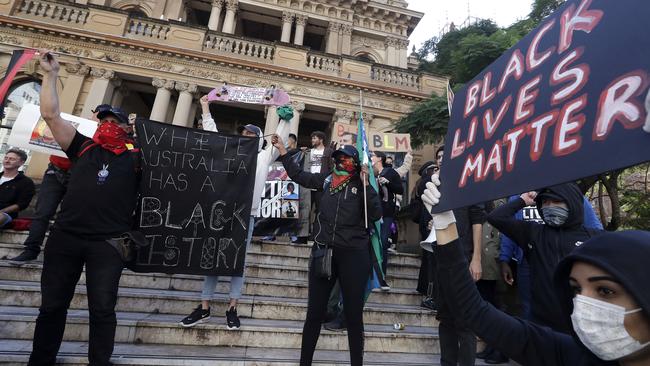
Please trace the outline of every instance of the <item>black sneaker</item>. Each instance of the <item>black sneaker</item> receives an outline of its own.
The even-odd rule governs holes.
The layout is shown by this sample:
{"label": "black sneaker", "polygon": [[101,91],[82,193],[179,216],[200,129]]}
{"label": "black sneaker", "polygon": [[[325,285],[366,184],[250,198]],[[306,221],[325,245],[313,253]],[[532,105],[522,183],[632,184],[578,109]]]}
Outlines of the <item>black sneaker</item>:
{"label": "black sneaker", "polygon": [[184,327],[191,327],[197,324],[207,322],[210,318],[210,309],[204,310],[200,304],[192,313],[180,321],[180,325]]}
{"label": "black sneaker", "polygon": [[347,327],[344,320],[340,316],[338,317],[332,321],[324,324],[323,327],[327,330],[339,332],[346,331]]}
{"label": "black sneaker", "polygon": [[509,361],[508,357],[507,357],[497,350],[494,350],[493,352],[484,359],[485,363],[490,364],[501,364],[508,363]]}
{"label": "black sneaker", "polygon": [[421,306],[425,308],[433,311],[437,311],[437,307],[432,298],[427,298],[422,301]]}
{"label": "black sneaker", "polygon": [[240,320],[237,314],[237,312],[236,308],[232,307],[230,307],[230,309],[226,311],[226,315],[227,327],[230,330],[236,330],[240,328]]}
{"label": "black sneaker", "polygon": [[10,264],[19,266],[24,264],[29,263],[37,259],[38,255],[39,254],[32,251],[25,250],[20,254],[14,258],[10,258],[9,261]]}

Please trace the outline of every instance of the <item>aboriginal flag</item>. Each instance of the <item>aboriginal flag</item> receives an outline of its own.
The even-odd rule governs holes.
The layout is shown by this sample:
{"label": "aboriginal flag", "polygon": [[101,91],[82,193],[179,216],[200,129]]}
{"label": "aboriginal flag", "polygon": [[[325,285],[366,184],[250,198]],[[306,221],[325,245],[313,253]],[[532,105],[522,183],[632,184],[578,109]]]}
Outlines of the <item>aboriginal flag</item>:
{"label": "aboriginal flag", "polygon": [[36,50],[30,49],[25,50],[18,50],[13,52],[12,56],[7,68],[5,76],[0,80],[0,118],[4,118],[4,110],[5,98],[8,91],[12,83],[15,76],[24,64],[30,61],[36,54]]}

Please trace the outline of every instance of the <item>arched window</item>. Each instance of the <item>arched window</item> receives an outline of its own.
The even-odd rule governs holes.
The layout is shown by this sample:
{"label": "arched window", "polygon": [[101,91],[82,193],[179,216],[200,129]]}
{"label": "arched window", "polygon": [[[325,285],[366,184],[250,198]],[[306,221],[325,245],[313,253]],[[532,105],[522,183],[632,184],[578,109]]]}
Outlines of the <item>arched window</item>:
{"label": "arched window", "polygon": [[375,63],[377,62],[371,54],[363,52],[364,53],[358,53],[355,57],[360,60],[363,61],[371,63]]}

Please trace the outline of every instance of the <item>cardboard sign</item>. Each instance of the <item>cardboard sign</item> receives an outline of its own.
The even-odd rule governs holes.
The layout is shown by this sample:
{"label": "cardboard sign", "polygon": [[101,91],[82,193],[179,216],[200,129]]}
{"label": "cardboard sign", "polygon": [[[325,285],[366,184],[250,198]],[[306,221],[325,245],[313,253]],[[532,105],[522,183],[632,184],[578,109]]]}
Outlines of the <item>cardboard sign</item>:
{"label": "cardboard sign", "polygon": [[[394,152],[408,152],[411,148],[410,134],[385,133],[366,129],[368,136],[368,142],[370,151]],[[340,123],[335,123],[334,126],[332,140],[339,143],[339,145],[356,145],[356,141],[358,132],[357,125],[351,125]]]}
{"label": "cardboard sign", "polygon": [[[67,157],[55,140],[49,128],[45,122],[41,117],[39,106],[32,104],[25,104],[20,111],[13,126],[7,143],[11,146],[19,147],[25,149],[62,157]],[[94,121],[63,113],[61,113],[61,117],[65,120],[69,122],[82,134],[89,137],[93,136],[98,124]]]}
{"label": "cardboard sign", "polygon": [[650,12],[650,2],[643,0],[569,0],[537,28],[465,86],[455,97],[441,172],[443,201],[434,209],[438,212],[591,176],[615,169],[625,168],[650,160],[650,121],[648,117],[650,102],[648,91],[650,67],[650,44],[647,39],[650,29],[647,16]]}
{"label": "cardboard sign", "polygon": [[249,224],[257,157],[258,142],[256,138],[229,135],[198,130],[150,121],[138,121],[136,128],[142,154],[142,172],[138,220],[139,228],[148,238],[150,245],[139,251],[135,266],[130,268],[140,272],[180,273],[208,275],[243,275],[246,250],[246,238]]}

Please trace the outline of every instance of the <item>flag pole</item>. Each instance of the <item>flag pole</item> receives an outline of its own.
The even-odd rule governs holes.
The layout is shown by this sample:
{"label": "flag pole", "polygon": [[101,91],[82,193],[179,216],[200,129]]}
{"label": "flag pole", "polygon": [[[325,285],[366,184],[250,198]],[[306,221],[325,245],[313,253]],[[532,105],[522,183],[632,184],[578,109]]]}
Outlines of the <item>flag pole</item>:
{"label": "flag pole", "polygon": [[[365,224],[365,228],[368,229],[368,220],[367,197],[367,183],[366,185],[367,173],[362,172],[362,183],[364,187],[364,210],[365,218],[364,222]],[[358,90],[360,91],[360,111],[361,115],[359,116],[359,120],[363,121],[363,99],[362,90]],[[363,154],[367,154],[367,153],[364,148]],[[366,168],[368,168],[368,164],[366,164]],[[357,131],[357,134],[359,134],[359,131]]]}

